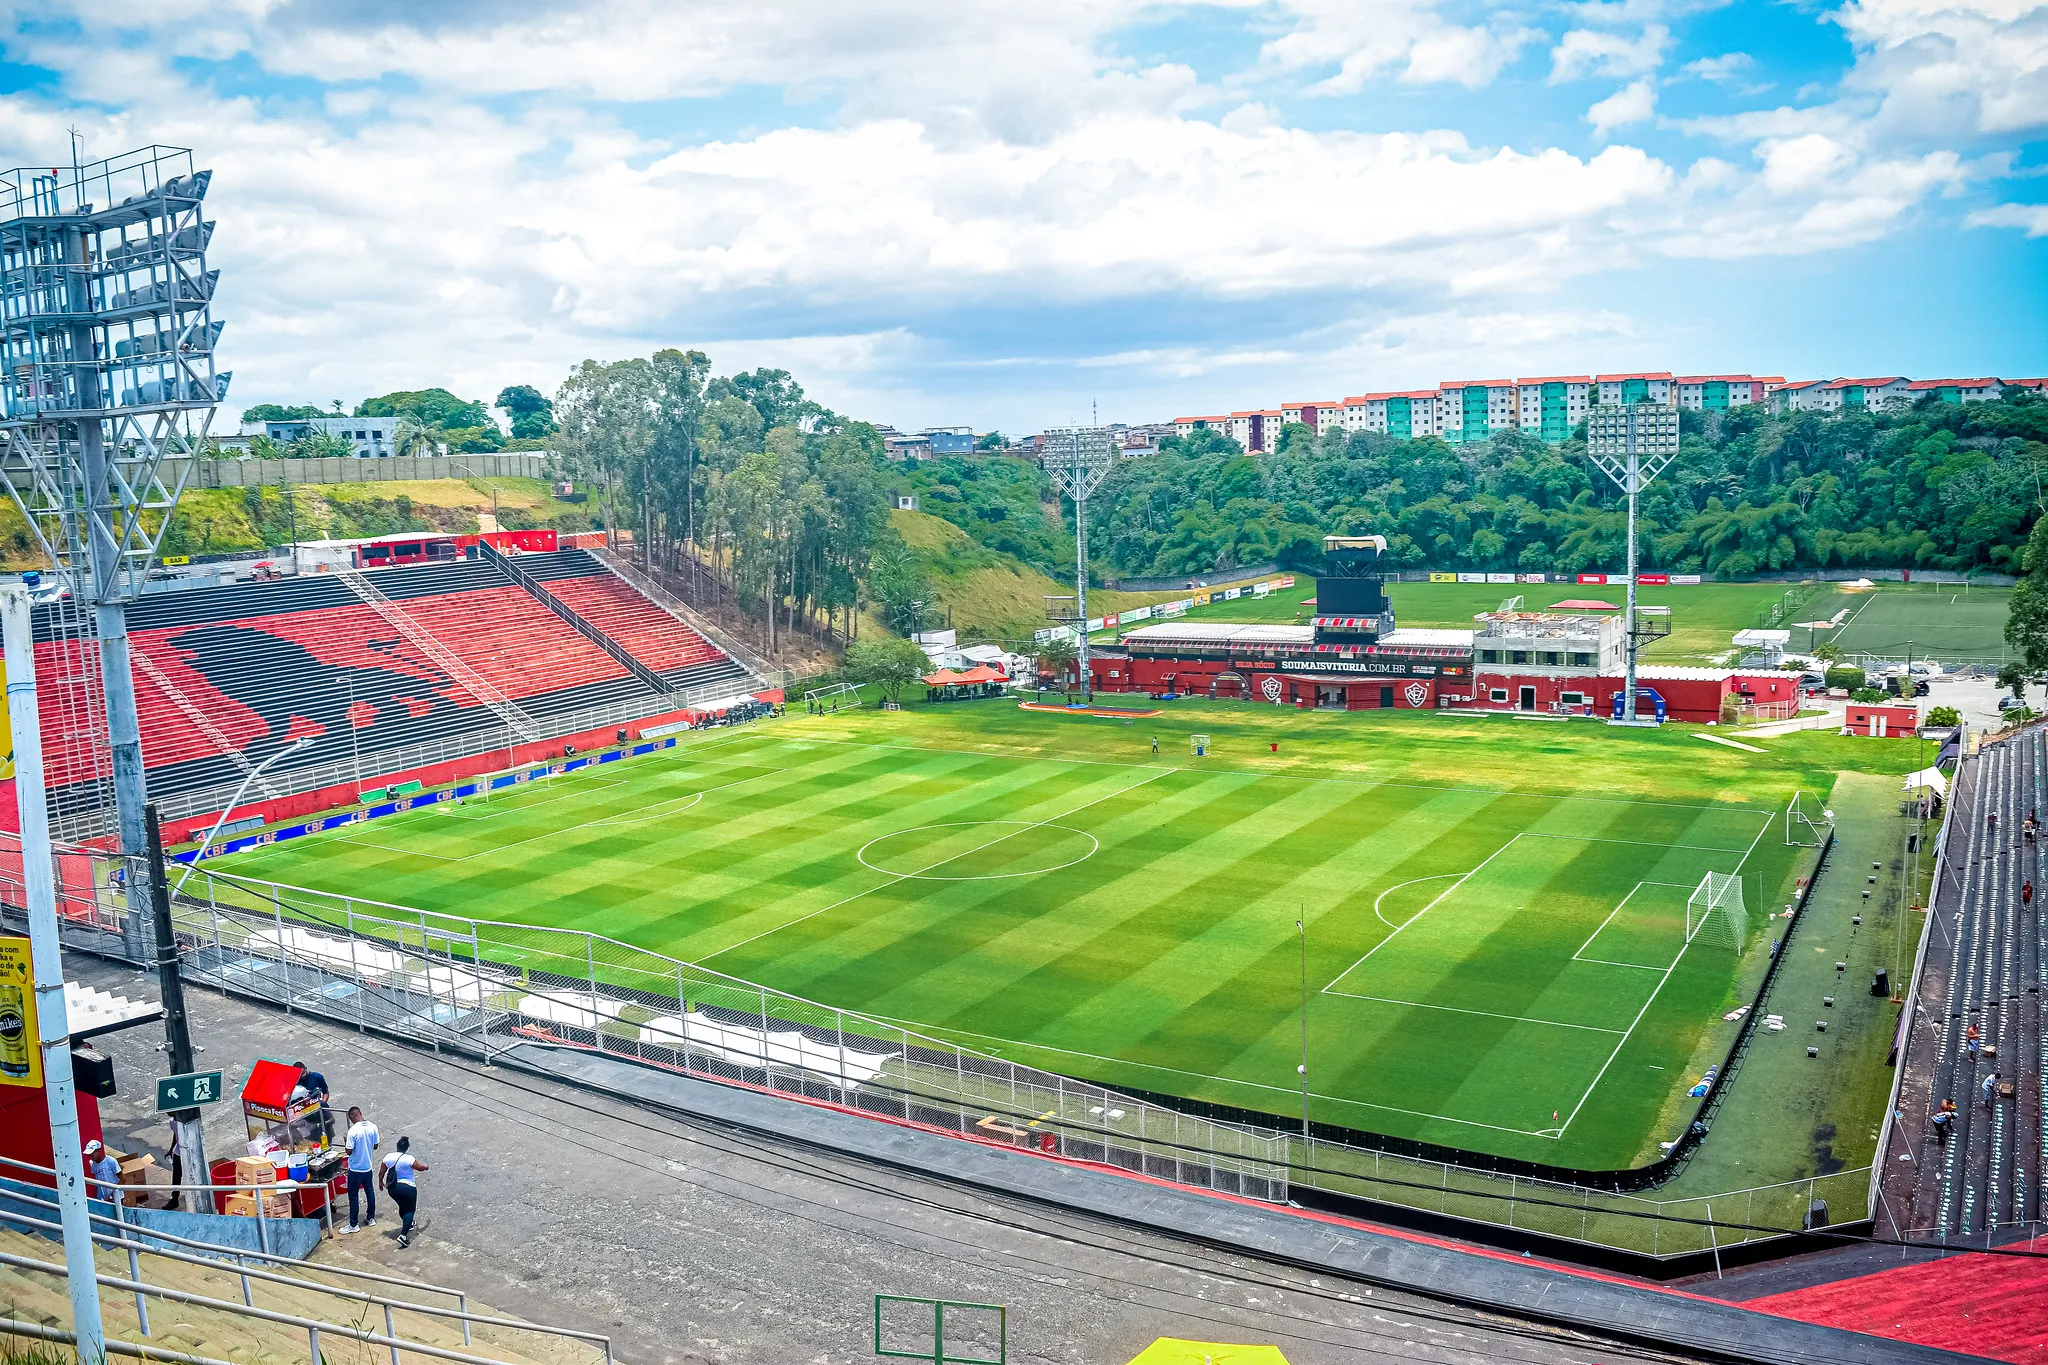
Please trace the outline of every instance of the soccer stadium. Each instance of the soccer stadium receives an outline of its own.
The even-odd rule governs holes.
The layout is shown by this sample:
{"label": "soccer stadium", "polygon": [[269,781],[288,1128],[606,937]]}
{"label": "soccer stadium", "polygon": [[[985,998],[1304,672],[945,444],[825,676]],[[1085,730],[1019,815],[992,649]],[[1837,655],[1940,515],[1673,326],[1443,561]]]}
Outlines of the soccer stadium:
{"label": "soccer stadium", "polygon": [[[28,184],[0,225],[4,460],[21,563],[1,591],[12,745],[0,878],[0,1288],[0,1342],[169,1361],[413,1358],[516,1365],[623,1359],[899,1358],[1000,1365],[1009,1358],[1283,1361],[1222,1336],[1288,1337],[1301,1360],[1442,1353],[1539,1361],[2035,1359],[2039,1321],[1992,1310],[2037,1292],[2046,1085],[2037,804],[2048,756],[2003,629],[2030,601],[2006,574],[1770,579],[1640,570],[1634,517],[1621,530],[1625,571],[1417,569],[1415,545],[1376,531],[1292,537],[1273,566],[1129,588],[1091,615],[1085,504],[1126,451],[1110,427],[1051,428],[1028,477],[1075,570],[1073,592],[1020,557],[919,525],[907,458],[874,427],[819,412],[770,428],[775,393],[723,378],[709,404],[751,411],[761,446],[686,491],[680,537],[647,475],[540,451],[345,456],[195,454],[230,376],[214,370],[205,173],[172,148]],[[1588,417],[1581,462],[1634,492],[1680,452],[1680,408],[1645,398]],[[828,475],[872,492],[869,542],[798,549],[790,507],[825,508]],[[170,554],[184,517],[240,547]],[[332,419],[350,442],[383,442],[387,412]],[[769,486],[775,453],[816,461],[811,483]],[[339,1239],[375,1227],[378,1190],[400,1211],[394,1237]],[[314,416],[250,422],[310,442]],[[919,567],[912,534],[958,561]]]}

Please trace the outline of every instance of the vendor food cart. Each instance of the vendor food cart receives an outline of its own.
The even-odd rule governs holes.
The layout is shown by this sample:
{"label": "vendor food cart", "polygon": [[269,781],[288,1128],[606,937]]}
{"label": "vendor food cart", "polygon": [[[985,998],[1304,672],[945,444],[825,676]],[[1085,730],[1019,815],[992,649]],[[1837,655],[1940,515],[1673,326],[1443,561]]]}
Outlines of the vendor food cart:
{"label": "vendor food cart", "polygon": [[[344,1181],[345,1151],[330,1144],[324,1128],[320,1097],[298,1093],[298,1072],[292,1065],[265,1059],[256,1062],[241,1095],[247,1138],[246,1155],[212,1162],[211,1179],[215,1184],[274,1184],[277,1190],[266,1198],[288,1199],[290,1216],[317,1218]],[[214,1199],[220,1213],[254,1213],[254,1195],[216,1190]],[[271,1181],[262,1181],[261,1164],[269,1163]]]}

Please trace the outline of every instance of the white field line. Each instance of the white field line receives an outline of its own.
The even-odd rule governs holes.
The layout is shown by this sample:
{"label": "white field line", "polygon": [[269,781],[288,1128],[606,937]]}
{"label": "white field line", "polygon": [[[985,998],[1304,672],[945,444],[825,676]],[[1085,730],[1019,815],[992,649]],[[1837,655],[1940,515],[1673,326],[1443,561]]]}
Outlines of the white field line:
{"label": "white field line", "polygon": [[1385,897],[1402,888],[1424,882],[1462,876],[1470,874],[1446,873],[1412,879],[1388,887],[1375,898],[1373,909],[1376,916],[1391,929],[1399,928],[1380,913],[1380,907]]}
{"label": "white field line", "polygon": [[[1023,1042],[1002,1036],[955,1028],[934,1029],[928,1023],[875,1014],[867,1017],[911,1027],[936,1036],[954,1036],[978,1039],[1021,1049],[1081,1057],[1144,1070],[1197,1078],[1227,1085],[1259,1089],[1299,1097],[1300,1087],[1280,1086],[1210,1073],[1143,1062],[1046,1044]],[[1554,1136],[1554,1129],[1527,1130],[1368,1101],[1310,1090],[1311,1098],[1321,1098],[1335,1103],[1523,1136],[1540,1137]]]}
{"label": "white field line", "polygon": [[1686,889],[1684,884],[1639,881],[1622,899],[1602,923],[1574,953],[1571,960],[1653,971],[1661,970],[1645,964],[1625,963],[1602,959],[1593,959],[1582,956],[1585,952],[1639,890],[1646,886],[1662,886]]}
{"label": "white field line", "polygon": [[1755,754],[1767,754],[1772,752],[1765,748],[1723,737],[1695,731],[1693,735],[1696,739]]}
{"label": "white field line", "polygon": [[[495,802],[486,794],[439,803],[425,811],[406,812],[410,814],[438,815],[442,817],[482,823],[504,814],[533,809],[595,791],[626,784],[628,778],[603,772],[604,782],[586,784],[568,780],[599,775],[579,772],[547,779],[545,785],[529,783],[499,796]],[[465,809],[470,803],[481,800],[487,805],[512,802],[523,795],[547,793],[539,799],[472,814]]]}
{"label": "white field line", "polygon": [[1340,991],[1325,992],[1347,998],[1414,1008],[1456,1013],[1549,1027],[1557,1027],[1615,1035],[1623,1032],[1619,1030],[1529,1017],[1383,997],[1364,995]]}
{"label": "white field line", "polygon": [[1333,989],[1382,947],[1434,908],[1445,898],[1460,888],[1467,880],[1516,843],[1524,835],[1517,833],[1481,862],[1458,877],[1455,882],[1376,944],[1323,988],[1320,993],[1350,994]]}
{"label": "white field line", "polygon": [[[1168,767],[1169,771],[1195,772],[1256,778],[1428,792],[1512,797],[1561,803],[1579,802],[1610,805],[1641,806],[1665,810],[1715,811],[1730,814],[1749,813],[1729,810],[1725,805],[1651,801],[1588,795],[1564,795],[1508,789],[1496,789],[1390,781],[1370,781],[1357,778],[1277,772],[1205,764],[1200,769],[1190,765]],[[1165,766],[1148,763],[1070,758],[1052,758],[1036,755],[912,745],[861,744],[855,741],[809,736],[803,739],[761,738],[762,743],[812,743],[921,754],[941,754],[1021,762],[1142,769]]]}
{"label": "white field line", "polygon": [[[1573,1110],[1556,1132],[1561,1137],[1565,1133],[1626,1043],[1691,945],[1689,938],[1682,946],[1662,975],[1636,1016]],[[1764,818],[1757,835],[1737,865],[1736,875],[1740,876],[1742,869],[1765,833],[1775,821],[1775,816]]]}
{"label": "white field line", "polygon": [[1613,1050],[1597,1072],[1571,1113],[1555,1131],[1560,1138],[1564,1135],[1604,1076],[1615,1058],[1626,1044],[1633,1032],[1690,946],[1689,940],[1680,949],[1662,975],[1627,1030],[1623,1031]]}
{"label": "white field line", "polygon": [[1070,810],[1028,824],[1020,823],[1018,828],[997,838],[938,860],[933,863],[906,873],[886,873],[887,880],[861,890],[801,916],[747,937],[695,959],[700,965],[752,942],[780,932],[899,882],[915,878],[949,862],[987,849],[1030,830],[1065,820],[1092,806],[1128,793],[1180,769],[1162,769],[1141,781],[1105,794]]}
{"label": "white field line", "polygon": [[[1521,837],[1551,839],[1566,841],[1610,843],[1644,847],[1725,853],[1738,852],[1738,848],[1726,846],[1709,846],[1676,844],[1652,841],[1621,839],[1602,836],[1588,836],[1536,831],[1524,831]],[[1765,817],[1766,822],[1774,821],[1776,817],[1775,813]]]}

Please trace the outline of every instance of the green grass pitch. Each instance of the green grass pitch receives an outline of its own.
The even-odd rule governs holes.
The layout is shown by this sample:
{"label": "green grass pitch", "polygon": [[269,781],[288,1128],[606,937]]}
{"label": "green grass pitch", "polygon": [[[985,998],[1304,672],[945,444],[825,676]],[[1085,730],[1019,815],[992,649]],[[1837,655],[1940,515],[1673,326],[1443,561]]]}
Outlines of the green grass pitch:
{"label": "green grass pitch", "polygon": [[[1590,1169],[1640,1164],[1683,1120],[1683,1092],[1726,1045],[1725,1013],[1760,970],[1794,857],[1773,820],[1795,787],[1831,784],[1829,736],[1789,736],[1786,760],[1760,759],[1666,733],[1429,717],[1295,716],[1213,706],[1139,724],[1026,714],[1002,702],[812,718],[689,737],[678,750],[540,784],[512,797],[396,817],[235,857],[222,870],[479,918],[592,930],[794,994],[910,1024],[986,1051],[1090,1079],[1298,1117],[1305,922],[1310,1109],[1318,1121]],[[1744,957],[1685,934],[1685,900],[1707,871],[1741,874],[1753,931]],[[1215,732],[1215,757],[1188,757],[1191,730]]]}

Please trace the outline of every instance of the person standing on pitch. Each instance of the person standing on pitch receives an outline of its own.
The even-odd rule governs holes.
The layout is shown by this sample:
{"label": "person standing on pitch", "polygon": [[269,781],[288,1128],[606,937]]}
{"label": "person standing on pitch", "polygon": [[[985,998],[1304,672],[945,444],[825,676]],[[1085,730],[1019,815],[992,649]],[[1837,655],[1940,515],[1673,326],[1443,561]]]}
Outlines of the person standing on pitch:
{"label": "person standing on pitch", "polygon": [[383,1159],[385,1188],[401,1211],[401,1224],[398,1246],[403,1249],[409,1245],[413,1229],[417,1200],[416,1173],[428,1170],[428,1164],[411,1156],[409,1136],[401,1136],[396,1145],[396,1151]]}
{"label": "person standing on pitch", "polygon": [[[348,1156],[346,1177],[349,1206],[349,1222],[342,1232],[351,1233],[376,1222],[376,1185],[374,1175],[374,1152],[380,1141],[379,1129],[366,1119],[360,1107],[352,1107],[346,1112],[350,1124],[345,1134]],[[358,1222],[358,1192],[360,1188],[367,1201],[366,1215]]]}

